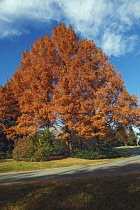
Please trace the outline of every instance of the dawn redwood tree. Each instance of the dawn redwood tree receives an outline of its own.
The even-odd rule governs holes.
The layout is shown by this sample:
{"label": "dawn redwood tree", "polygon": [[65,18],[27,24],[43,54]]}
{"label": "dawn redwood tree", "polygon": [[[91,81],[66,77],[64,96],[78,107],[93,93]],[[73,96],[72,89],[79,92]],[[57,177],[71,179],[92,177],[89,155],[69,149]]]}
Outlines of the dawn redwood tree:
{"label": "dawn redwood tree", "polygon": [[[63,136],[66,140],[69,150],[72,150],[72,140],[71,136],[73,132],[80,136],[87,138],[97,137],[96,138],[97,147],[102,138],[104,138],[108,131],[110,126],[114,126],[119,124],[125,126],[134,125],[138,125],[140,113],[136,95],[130,95],[127,91],[121,78],[121,74],[117,74],[114,67],[110,64],[107,56],[97,47],[93,41],[86,39],[80,40],[76,34],[72,27],[66,28],[65,24],[59,24],[57,28],[55,26],[52,32],[52,39],[47,34],[46,37],[42,37],[31,46],[30,52],[24,52],[22,56],[22,60],[20,65],[17,69],[11,81],[13,91],[18,101],[21,114],[17,121],[17,125],[13,128],[16,133],[27,134],[35,133],[40,129],[58,124],[65,131]],[[57,129],[60,134],[62,129]]]}

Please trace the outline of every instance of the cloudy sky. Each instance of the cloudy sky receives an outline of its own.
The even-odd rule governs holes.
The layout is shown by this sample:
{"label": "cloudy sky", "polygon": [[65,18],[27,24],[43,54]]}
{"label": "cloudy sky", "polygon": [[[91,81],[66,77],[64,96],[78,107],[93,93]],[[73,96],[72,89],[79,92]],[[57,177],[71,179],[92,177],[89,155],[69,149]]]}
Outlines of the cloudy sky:
{"label": "cloudy sky", "polygon": [[6,78],[10,78],[18,66],[21,59],[21,55],[22,51],[30,49],[30,45],[41,36],[43,36],[47,33],[51,34],[53,27],[58,25],[59,22],[64,22],[67,26],[72,25],[78,35],[82,38],[86,38],[94,40],[95,44],[103,50],[108,55],[111,62],[116,67],[116,71],[122,73],[125,84],[130,94],[138,92],[138,96],[140,100],[140,0],[0,0],[0,84],[4,85],[6,81]]}

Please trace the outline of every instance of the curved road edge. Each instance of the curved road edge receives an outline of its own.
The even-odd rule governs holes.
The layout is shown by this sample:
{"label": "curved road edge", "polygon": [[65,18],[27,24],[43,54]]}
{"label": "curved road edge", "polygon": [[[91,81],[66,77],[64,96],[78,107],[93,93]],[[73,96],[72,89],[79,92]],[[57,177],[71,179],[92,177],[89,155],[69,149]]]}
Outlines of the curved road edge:
{"label": "curved road edge", "polygon": [[13,173],[0,174],[0,183],[3,184],[13,183],[22,182],[43,181],[59,179],[59,180],[63,179],[79,177],[89,177],[105,175],[113,175],[131,173],[140,173],[140,148],[125,148],[123,149],[128,149],[132,152],[132,156],[127,158],[110,162],[94,164],[81,166],[69,167],[52,169],[48,169],[36,171],[21,172]]}

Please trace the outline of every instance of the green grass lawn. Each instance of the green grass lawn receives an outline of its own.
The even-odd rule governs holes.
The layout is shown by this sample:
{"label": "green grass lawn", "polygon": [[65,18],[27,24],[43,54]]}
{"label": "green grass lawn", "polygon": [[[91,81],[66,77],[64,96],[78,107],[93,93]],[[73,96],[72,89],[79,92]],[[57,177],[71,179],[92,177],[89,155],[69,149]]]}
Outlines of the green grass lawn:
{"label": "green grass lawn", "polygon": [[115,160],[113,159],[106,159],[94,160],[90,160],[75,158],[64,158],[59,160],[55,160],[40,162],[28,162],[20,161],[18,162],[11,159],[12,160],[0,160],[0,173],[15,172],[25,171],[36,170],[47,169],[63,167],[75,166],[82,165],[93,164],[106,162]]}
{"label": "green grass lawn", "polygon": [[115,176],[110,176],[94,178],[78,178],[69,180],[57,181],[39,182],[19,184],[4,185],[0,185],[0,205],[2,210],[51,210],[67,210],[65,209],[73,210],[80,209],[109,210],[139,210],[140,204],[140,173],[134,174]]}

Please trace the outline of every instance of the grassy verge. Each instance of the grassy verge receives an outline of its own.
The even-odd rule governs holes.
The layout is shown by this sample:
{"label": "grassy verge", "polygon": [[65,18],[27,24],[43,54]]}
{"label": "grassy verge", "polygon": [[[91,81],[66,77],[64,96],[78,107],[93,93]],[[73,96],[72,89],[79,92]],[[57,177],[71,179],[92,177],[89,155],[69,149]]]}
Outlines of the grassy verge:
{"label": "grassy verge", "polygon": [[26,162],[22,161],[18,162],[12,160],[0,160],[0,173],[15,172],[25,171],[36,170],[47,169],[63,167],[76,166],[81,165],[94,164],[99,163],[106,162],[114,160],[115,159],[108,159],[110,160],[105,159],[99,160],[89,160],[74,158],[63,158],[65,159],[56,160],[41,162]]}
{"label": "grassy verge", "polygon": [[10,185],[0,185],[0,203],[1,209],[14,210],[22,209],[23,210],[28,210],[26,209],[35,210],[39,209],[43,210],[48,209],[46,210],[68,209],[72,210],[79,209],[92,209],[96,210],[101,209],[105,210],[114,209],[124,209],[130,210],[135,209],[139,209],[140,203],[140,174],[128,174],[130,175],[112,176],[96,178],[80,178],[69,180],[63,181],[39,182],[22,184]]}
{"label": "grassy verge", "polygon": [[[8,159],[4,159],[0,160],[0,173],[16,172],[25,171],[37,170],[46,169],[56,168],[74,166],[92,164],[107,162],[119,159],[121,158],[109,159],[103,159],[93,160],[74,158],[66,158],[60,157],[56,160],[47,161],[41,162],[28,162],[20,161],[18,162],[11,159],[7,160]],[[128,157],[130,154],[130,152],[122,149],[118,150],[121,152],[123,158],[124,157]]]}

